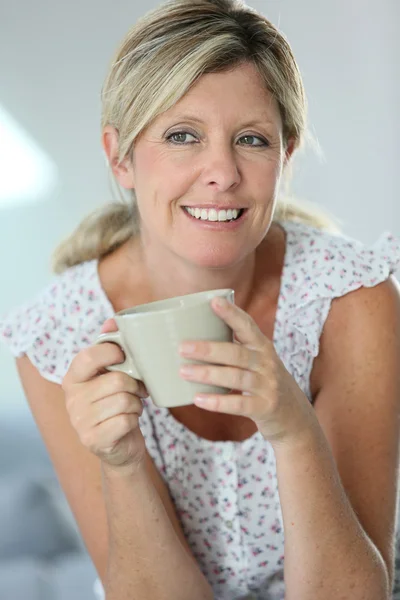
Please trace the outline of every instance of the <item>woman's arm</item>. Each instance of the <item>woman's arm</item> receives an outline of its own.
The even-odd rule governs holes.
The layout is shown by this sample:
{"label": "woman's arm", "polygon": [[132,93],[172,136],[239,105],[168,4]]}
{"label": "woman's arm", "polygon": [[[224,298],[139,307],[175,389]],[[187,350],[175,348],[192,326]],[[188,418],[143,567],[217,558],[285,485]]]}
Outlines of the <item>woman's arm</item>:
{"label": "woman's arm", "polygon": [[319,423],[312,432],[295,444],[274,445],[285,534],[285,566],[286,600],[335,600],[339,598],[355,600],[390,600],[393,580],[394,541],[399,455],[400,357],[400,306],[398,289],[391,280],[372,288],[363,288],[334,301],[324,332],[319,360],[320,389],[315,402],[315,410]]}
{"label": "woman's arm", "polygon": [[[17,359],[17,367],[24,391],[64,492],[78,524],[87,548],[104,586],[107,576],[107,566],[110,542],[110,535],[107,524],[107,515],[102,487],[103,483],[100,460],[83,446],[71,424],[66,408],[64,394],[60,385],[45,380],[31,363],[27,356]],[[168,551],[180,555],[185,553],[187,558],[182,561],[182,567],[176,574],[184,578],[186,565],[191,574],[191,579],[198,582],[197,587],[200,593],[208,586],[186,541],[167,488],[147,451],[145,465],[135,487],[136,497],[132,496],[131,483],[124,486],[122,479],[117,476],[104,482],[105,492],[108,496],[108,508],[112,511],[116,504],[120,507],[118,518],[128,526],[129,517],[124,521],[124,515],[135,509],[135,501],[139,502],[136,510],[142,510],[142,506],[151,496],[153,505],[158,507],[159,526],[161,531],[170,531],[172,546]],[[131,537],[132,546],[123,558],[130,574],[135,572],[135,544],[140,545],[140,537]],[[144,541],[149,540],[153,544],[154,534],[149,535],[152,525],[144,520],[142,524],[144,535]],[[147,562],[150,575],[154,575],[155,571],[152,562],[154,553],[151,547],[151,552]],[[122,592],[117,600],[130,600],[128,593]],[[133,598],[134,599],[151,597],[142,594]],[[130,582],[129,577],[124,584],[128,587]],[[111,558],[115,566],[115,556]],[[198,598],[208,598],[205,594]],[[143,483],[144,491],[140,490]]]}
{"label": "woman's arm", "polygon": [[164,506],[156,490],[144,464],[139,464],[125,471],[103,465],[103,481],[110,536],[108,568],[105,587],[107,600],[137,600],[142,599],[165,600],[212,600],[213,596],[211,588],[195,563],[185,550],[169,520]]}

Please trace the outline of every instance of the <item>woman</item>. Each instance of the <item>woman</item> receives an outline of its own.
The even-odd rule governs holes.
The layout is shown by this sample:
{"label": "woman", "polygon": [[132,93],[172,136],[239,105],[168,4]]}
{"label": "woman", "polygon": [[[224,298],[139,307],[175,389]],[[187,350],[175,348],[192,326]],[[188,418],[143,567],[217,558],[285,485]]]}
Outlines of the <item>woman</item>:
{"label": "woman", "polygon": [[[114,178],[131,195],[129,203],[106,206],[86,220],[55,252],[54,268],[58,276],[32,303],[12,312],[2,322],[3,337],[17,358],[18,371],[35,418],[109,600],[152,598],[182,600],[254,598],[388,600],[393,583],[393,550],[397,488],[400,309],[398,288],[392,274],[400,263],[400,244],[387,233],[371,248],[329,230],[327,221],[310,212],[283,206],[281,188],[295,150],[302,144],[306,129],[306,102],[299,70],[287,40],[273,25],[252,9],[231,0],[169,1],[142,18],[127,34],[113,60],[102,91],[102,141]],[[143,384],[121,373],[109,373],[105,367],[123,361],[122,349],[112,343],[94,345],[99,333],[114,329],[113,313],[133,305],[202,290],[233,287],[237,304],[212,307],[233,329],[239,344],[199,343],[181,353],[203,362],[184,378],[223,385],[236,392],[185,407],[161,409],[154,406]]]}

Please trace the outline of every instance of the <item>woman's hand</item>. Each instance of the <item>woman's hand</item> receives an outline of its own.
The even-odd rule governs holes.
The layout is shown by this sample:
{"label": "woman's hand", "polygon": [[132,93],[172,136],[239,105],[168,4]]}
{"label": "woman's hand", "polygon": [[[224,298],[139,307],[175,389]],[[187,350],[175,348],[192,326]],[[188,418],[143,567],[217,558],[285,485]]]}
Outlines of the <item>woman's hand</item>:
{"label": "woman's hand", "polygon": [[249,417],[253,420],[264,437],[271,443],[297,439],[308,434],[311,428],[318,424],[314,411],[307,398],[293,378],[286,369],[276,352],[272,342],[262,333],[250,315],[224,298],[219,306],[218,299],[213,299],[211,305],[216,314],[231,327],[239,343],[198,341],[189,341],[181,345],[181,355],[187,358],[203,361],[208,364],[181,367],[181,376],[188,380],[225,387],[237,393],[224,395],[200,394],[193,401],[197,406],[212,411]]}
{"label": "woman's hand", "polygon": [[[143,383],[121,372],[109,371],[104,368],[124,361],[124,353],[118,345],[106,342],[83,349],[73,359],[62,384],[65,394],[67,410],[72,424],[83,444],[103,461],[114,467],[123,468],[138,464],[145,456],[145,442],[138,424],[139,417],[143,410],[141,399],[147,397],[148,393]],[[102,326],[102,333],[118,330],[114,319],[109,319]]]}

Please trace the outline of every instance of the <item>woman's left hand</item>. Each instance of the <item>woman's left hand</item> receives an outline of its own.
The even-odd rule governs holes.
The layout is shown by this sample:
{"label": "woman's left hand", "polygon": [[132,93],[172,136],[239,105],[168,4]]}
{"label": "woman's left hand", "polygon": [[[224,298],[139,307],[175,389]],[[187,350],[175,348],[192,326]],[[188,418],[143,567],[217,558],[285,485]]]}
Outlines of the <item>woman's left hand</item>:
{"label": "woman's left hand", "polygon": [[180,352],[185,358],[203,361],[208,364],[193,365],[181,367],[181,376],[188,380],[224,387],[241,393],[214,395],[216,394],[200,394],[193,399],[196,405],[207,410],[248,417],[253,420],[264,437],[272,443],[301,438],[317,424],[317,418],[309,401],[294,379],[286,369],[276,352],[272,342],[264,335],[249,314],[225,299],[218,306],[218,298],[214,298],[211,303],[213,309],[232,329],[239,343],[204,341],[189,341],[181,345]]}

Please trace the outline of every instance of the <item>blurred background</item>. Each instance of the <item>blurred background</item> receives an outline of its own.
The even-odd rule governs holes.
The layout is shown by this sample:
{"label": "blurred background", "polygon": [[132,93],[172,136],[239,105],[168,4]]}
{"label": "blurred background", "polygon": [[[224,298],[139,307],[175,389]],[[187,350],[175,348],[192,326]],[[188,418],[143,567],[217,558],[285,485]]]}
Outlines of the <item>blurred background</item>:
{"label": "blurred background", "polygon": [[[49,256],[54,247],[92,209],[113,198],[100,141],[100,91],[109,61],[120,39],[137,18],[159,3],[151,0],[85,0],[66,2],[43,0],[0,0],[0,315],[26,301],[51,280]],[[400,122],[397,115],[400,104],[400,3],[396,0],[251,0],[246,2],[264,14],[286,34],[293,48],[303,75],[309,101],[310,128],[319,145],[319,153],[310,149],[295,158],[292,191],[298,196],[327,209],[341,220],[344,233],[373,244],[385,229],[400,235],[400,208],[398,189]],[[14,360],[4,345],[0,349],[0,600],[94,600],[95,571],[83,547],[28,408],[15,369]]]}

